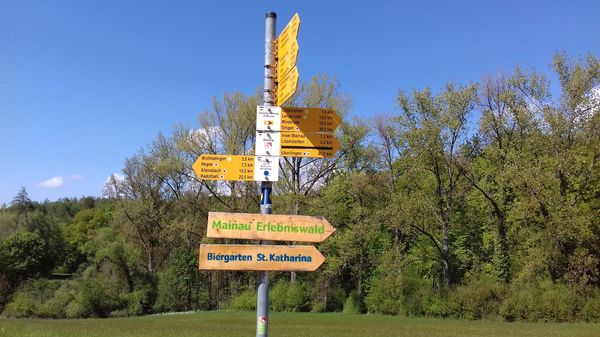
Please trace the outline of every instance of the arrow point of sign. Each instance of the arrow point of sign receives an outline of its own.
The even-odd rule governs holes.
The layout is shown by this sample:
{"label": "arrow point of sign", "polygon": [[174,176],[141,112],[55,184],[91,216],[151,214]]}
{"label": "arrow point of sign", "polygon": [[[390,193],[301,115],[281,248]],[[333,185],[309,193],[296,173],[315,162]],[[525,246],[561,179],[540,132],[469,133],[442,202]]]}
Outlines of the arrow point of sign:
{"label": "arrow point of sign", "polygon": [[200,156],[194,163],[192,166],[192,167],[195,172],[199,172],[201,170],[199,170],[201,159],[202,157]]}
{"label": "arrow point of sign", "polygon": [[315,271],[317,269],[325,262],[325,258],[322,254],[315,246],[312,247],[315,253],[313,256],[314,258],[314,266],[313,264],[314,269],[311,269],[311,271]]}
{"label": "arrow point of sign", "polygon": [[320,217],[324,228],[324,236],[323,241],[330,237],[336,230],[336,228],[331,225],[331,223],[324,217],[322,216]]}

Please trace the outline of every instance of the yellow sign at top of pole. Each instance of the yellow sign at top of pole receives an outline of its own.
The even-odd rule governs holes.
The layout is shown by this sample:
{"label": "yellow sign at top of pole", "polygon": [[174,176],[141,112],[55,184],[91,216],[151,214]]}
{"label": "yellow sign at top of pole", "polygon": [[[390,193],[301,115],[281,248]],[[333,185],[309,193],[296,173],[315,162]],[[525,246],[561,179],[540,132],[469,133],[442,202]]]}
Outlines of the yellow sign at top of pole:
{"label": "yellow sign at top of pole", "polygon": [[298,32],[300,23],[300,19],[298,13],[295,13],[293,17],[282,31],[279,36],[279,45],[281,48],[281,45],[286,43],[287,39],[291,38],[296,39],[297,37]]}
{"label": "yellow sign at top of pole", "polygon": [[298,51],[297,35],[299,30],[300,20],[299,15],[296,13],[280,34],[278,38],[278,79],[283,78],[295,64]]}
{"label": "yellow sign at top of pole", "polygon": [[278,42],[277,56],[278,60],[277,67],[277,80],[278,84],[277,97],[277,105],[280,106],[290,97],[295,93],[297,85],[298,76],[298,72],[296,67],[297,57],[299,49],[297,38],[300,22],[299,15],[296,13],[280,34],[277,40]]}

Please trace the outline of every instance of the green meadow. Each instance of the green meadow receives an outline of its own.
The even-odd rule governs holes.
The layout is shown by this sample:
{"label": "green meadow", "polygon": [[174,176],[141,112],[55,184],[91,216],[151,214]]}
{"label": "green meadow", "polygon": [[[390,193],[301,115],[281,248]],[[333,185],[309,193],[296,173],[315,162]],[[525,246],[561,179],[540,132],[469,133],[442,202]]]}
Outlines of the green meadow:
{"label": "green meadow", "polygon": [[[569,337],[578,336],[600,337],[600,324],[581,323],[510,323],[499,321],[475,321],[372,315],[348,315],[337,313],[270,313],[269,336],[286,337],[309,337],[367,336],[454,337],[467,337],[484,336],[488,337],[511,336]],[[29,319],[0,319],[0,336],[5,337],[159,337],[196,337],[205,336],[216,337],[255,336],[255,312],[233,312],[219,311],[145,316],[129,318],[59,320]]]}

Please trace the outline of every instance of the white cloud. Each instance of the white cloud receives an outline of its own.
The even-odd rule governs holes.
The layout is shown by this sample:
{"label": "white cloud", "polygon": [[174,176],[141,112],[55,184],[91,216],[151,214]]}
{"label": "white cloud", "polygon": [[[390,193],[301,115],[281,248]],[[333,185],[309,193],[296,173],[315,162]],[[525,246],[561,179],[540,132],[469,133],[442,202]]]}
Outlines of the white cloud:
{"label": "white cloud", "polygon": [[84,176],[83,175],[75,174],[77,175],[72,175],[70,178],[73,180],[80,180],[84,179]]}
{"label": "white cloud", "polygon": [[57,176],[50,179],[43,181],[38,184],[40,187],[47,188],[56,188],[60,187],[64,185],[64,180],[61,176]]}

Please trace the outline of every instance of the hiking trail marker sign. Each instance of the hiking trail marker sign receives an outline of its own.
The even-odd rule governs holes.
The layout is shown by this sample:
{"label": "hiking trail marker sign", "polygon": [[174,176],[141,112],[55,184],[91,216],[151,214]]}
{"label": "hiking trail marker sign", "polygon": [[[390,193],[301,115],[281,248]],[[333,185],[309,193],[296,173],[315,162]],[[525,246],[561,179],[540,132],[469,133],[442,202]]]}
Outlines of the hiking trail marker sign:
{"label": "hiking trail marker sign", "polygon": [[218,155],[202,154],[193,165],[193,169],[199,179],[204,180],[229,180],[252,181],[277,181],[279,170],[279,159],[275,158],[260,156],[232,155]]}
{"label": "hiking trail marker sign", "polygon": [[238,270],[261,271],[315,271],[325,260],[324,256],[313,246],[295,246],[273,245],[231,245],[209,244],[201,244],[199,251],[199,269],[204,270]]}
{"label": "hiking trail marker sign", "polygon": [[257,118],[256,131],[286,132],[295,131],[306,133],[321,132],[333,133],[341,123],[340,117],[335,110],[322,108],[291,107],[257,106]]}
{"label": "hiking trail marker sign", "polygon": [[296,65],[299,48],[297,39],[300,23],[299,15],[296,13],[283,30],[277,39],[277,80],[278,84],[277,95],[277,106],[280,106],[295,93],[299,75]]}
{"label": "hiking trail marker sign", "polygon": [[223,212],[209,212],[207,230],[207,237],[216,238],[244,239],[253,240],[288,241],[313,242],[322,242],[335,232],[335,228],[323,217],[319,216],[287,215],[261,214],[229,213]]}
{"label": "hiking trail marker sign", "polygon": [[307,133],[312,132],[324,132],[333,133],[340,124],[340,118],[336,111],[331,109],[294,107],[284,107],[281,112],[280,123],[280,130],[285,132],[296,131]]}
{"label": "hiking trail marker sign", "polygon": [[233,239],[258,240],[268,244],[254,245],[200,244],[198,266],[202,270],[239,270],[258,271],[256,337],[268,337],[268,315],[269,271],[315,271],[326,259],[314,246],[302,245],[297,246],[275,245],[263,241],[322,242],[336,231],[324,217],[293,215],[273,215],[271,196],[273,190],[272,183],[278,180],[280,156],[322,158],[334,156],[341,145],[333,133],[342,120],[333,109],[281,107],[297,90],[299,75],[296,64],[299,48],[297,39],[300,22],[299,14],[295,14],[277,38],[276,35],[276,13],[268,12],[265,18],[265,49],[263,105],[257,107],[255,155],[232,155],[202,154],[192,166],[199,180],[261,181],[260,214],[209,212],[207,230],[207,237]]}
{"label": "hiking trail marker sign", "polygon": [[297,67],[293,67],[291,71],[286,74],[277,85],[277,105],[280,106],[284,103],[296,92],[299,76]]}

